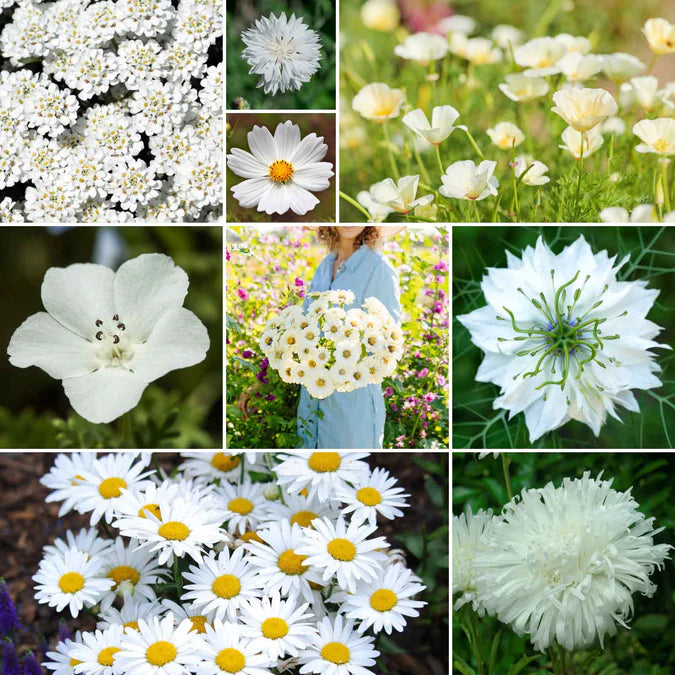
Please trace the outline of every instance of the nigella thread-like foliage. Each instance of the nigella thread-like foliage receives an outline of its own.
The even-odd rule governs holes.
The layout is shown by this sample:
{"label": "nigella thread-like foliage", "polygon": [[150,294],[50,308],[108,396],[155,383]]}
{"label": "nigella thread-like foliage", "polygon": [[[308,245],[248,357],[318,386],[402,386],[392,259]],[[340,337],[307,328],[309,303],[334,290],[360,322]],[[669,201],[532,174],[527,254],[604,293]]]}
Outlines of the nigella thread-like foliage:
{"label": "nigella thread-like foliage", "polygon": [[8,587],[4,579],[0,579],[0,638],[7,637],[16,631],[20,630],[21,626],[16,608],[10,596]]}

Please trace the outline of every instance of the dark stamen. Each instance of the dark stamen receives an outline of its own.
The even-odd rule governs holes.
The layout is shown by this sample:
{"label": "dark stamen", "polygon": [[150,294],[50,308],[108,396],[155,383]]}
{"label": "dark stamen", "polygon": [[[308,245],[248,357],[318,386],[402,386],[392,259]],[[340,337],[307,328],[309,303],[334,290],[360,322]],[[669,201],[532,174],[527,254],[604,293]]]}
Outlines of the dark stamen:
{"label": "dark stamen", "polygon": [[102,320],[98,319],[97,319],[95,323],[96,326],[99,327],[103,324]]}
{"label": "dark stamen", "polygon": [[113,335],[113,342],[114,344],[118,344],[120,340],[119,336],[117,335]]}
{"label": "dark stamen", "polygon": [[119,316],[120,315],[116,314],[112,317],[113,321],[117,321],[119,320]]}
{"label": "dark stamen", "polygon": [[123,331],[126,329],[124,328],[126,328],[124,323],[118,323],[117,326],[117,328]]}
{"label": "dark stamen", "polygon": [[96,333],[96,339],[100,341],[103,337],[103,333],[104,332],[100,331]]}

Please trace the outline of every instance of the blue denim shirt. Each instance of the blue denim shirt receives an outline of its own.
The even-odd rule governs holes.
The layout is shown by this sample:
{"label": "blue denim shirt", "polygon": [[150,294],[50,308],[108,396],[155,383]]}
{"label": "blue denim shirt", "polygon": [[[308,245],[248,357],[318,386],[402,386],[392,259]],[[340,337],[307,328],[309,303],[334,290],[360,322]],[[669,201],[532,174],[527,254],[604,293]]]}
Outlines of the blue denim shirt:
{"label": "blue denim shirt", "polygon": [[[382,448],[385,418],[385,409],[381,385],[371,384],[349,392],[335,392],[323,400],[311,398],[306,389],[302,386],[297,413],[297,426],[302,448],[328,448],[333,449],[350,448],[373,449]],[[349,308],[360,307],[366,298],[374,297],[381,301],[395,320],[400,323],[401,315],[399,281],[398,274],[389,261],[382,253],[363,245],[341,265],[333,281],[332,274],[336,253],[330,253],[319,263],[308,292],[344,289],[354,292],[355,301]],[[320,410],[324,414],[320,417],[316,412]]]}

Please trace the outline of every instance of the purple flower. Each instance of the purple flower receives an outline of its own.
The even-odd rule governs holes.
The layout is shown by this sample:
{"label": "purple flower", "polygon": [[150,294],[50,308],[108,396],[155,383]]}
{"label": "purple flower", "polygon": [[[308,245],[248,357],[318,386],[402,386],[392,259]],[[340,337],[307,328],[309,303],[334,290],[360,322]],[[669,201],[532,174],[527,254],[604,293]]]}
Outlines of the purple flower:
{"label": "purple flower", "polygon": [[246,359],[247,358],[251,358],[254,354],[251,350],[247,349],[242,353],[242,357]]}
{"label": "purple flower", "polygon": [[297,277],[296,277],[294,282],[296,287],[302,287],[304,286],[304,282],[300,279]]}
{"label": "purple flower", "polygon": [[385,398],[386,397],[390,397],[394,395],[394,391],[392,387],[391,386],[387,386],[383,394]]}
{"label": "purple flower", "polygon": [[230,257],[231,258],[229,249],[226,246],[226,261],[230,261]]}
{"label": "purple flower", "polygon": [[428,393],[424,395],[424,400],[427,402],[432,402],[435,400],[436,396],[436,394],[434,393]]}
{"label": "purple flower", "polygon": [[2,675],[21,675],[20,665],[16,653],[14,644],[7,639],[4,646],[2,669]]}
{"label": "purple flower", "polygon": [[443,375],[439,375],[437,378],[437,384],[442,387],[445,386],[446,382],[446,380],[444,376]]}
{"label": "purple flower", "polygon": [[398,406],[394,403],[392,403],[390,407],[392,411],[397,412],[398,410]]}
{"label": "purple flower", "polygon": [[43,675],[42,669],[32,652],[29,652],[24,660],[24,664],[23,675]]}
{"label": "purple flower", "polygon": [[426,377],[427,376],[429,371],[428,368],[425,367],[417,373],[417,377],[420,378]]}
{"label": "purple flower", "polygon": [[237,291],[239,296],[242,300],[246,300],[248,298],[248,294],[247,293],[244,289],[240,288],[238,288]]}
{"label": "purple flower", "polygon": [[437,271],[441,271],[444,272],[448,271],[448,267],[445,261],[441,260],[437,265],[435,265],[433,269]]}
{"label": "purple flower", "polygon": [[59,642],[64,642],[67,640],[72,638],[70,631],[64,619],[59,620],[58,632]]}
{"label": "purple flower", "polygon": [[0,578],[0,637],[8,636],[12,631],[18,631],[21,627],[16,609],[9,594],[8,588],[4,580]]}
{"label": "purple flower", "polygon": [[303,298],[305,297],[305,293],[304,290],[300,290],[302,291],[299,291],[298,296],[299,298]]}
{"label": "purple flower", "polygon": [[270,393],[265,396],[265,400],[270,401],[276,400],[276,396],[275,395]]}

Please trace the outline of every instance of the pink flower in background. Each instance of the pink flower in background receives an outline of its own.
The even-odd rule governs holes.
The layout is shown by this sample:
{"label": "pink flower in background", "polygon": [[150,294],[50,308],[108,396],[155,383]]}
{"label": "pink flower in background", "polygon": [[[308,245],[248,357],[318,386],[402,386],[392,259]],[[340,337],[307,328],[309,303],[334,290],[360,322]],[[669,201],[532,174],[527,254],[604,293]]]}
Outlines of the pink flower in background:
{"label": "pink flower in background", "polygon": [[394,395],[394,391],[392,387],[391,386],[387,386],[383,393],[384,397],[390,397]]}
{"label": "pink flower in background", "polygon": [[417,376],[420,378],[426,377],[427,376],[429,372],[428,368],[425,367],[417,373]]}
{"label": "pink flower in background", "polygon": [[229,249],[226,246],[226,260],[229,261],[230,261],[231,258]]}
{"label": "pink flower in background", "polygon": [[240,299],[245,300],[248,298],[248,294],[247,293],[244,289],[240,288],[238,288],[237,291],[240,298]]}
{"label": "pink flower in background", "polygon": [[434,270],[439,271],[445,272],[448,271],[448,267],[445,261],[441,260],[438,264],[434,266]]}
{"label": "pink flower in background", "polygon": [[251,358],[254,354],[251,350],[247,349],[243,351],[242,357],[245,358]]}
{"label": "pink flower in background", "polygon": [[424,395],[424,400],[428,402],[433,402],[436,398],[436,394],[434,393],[428,393]]}
{"label": "pink flower in background", "polygon": [[433,1],[425,0],[401,0],[400,7],[404,23],[410,28],[412,32],[420,32],[441,33],[437,26],[440,20],[455,13],[450,9],[448,0],[437,0]]}
{"label": "pink flower in background", "polygon": [[296,287],[303,287],[304,285],[304,284],[303,280],[302,280],[297,277],[296,277],[294,282]]}

